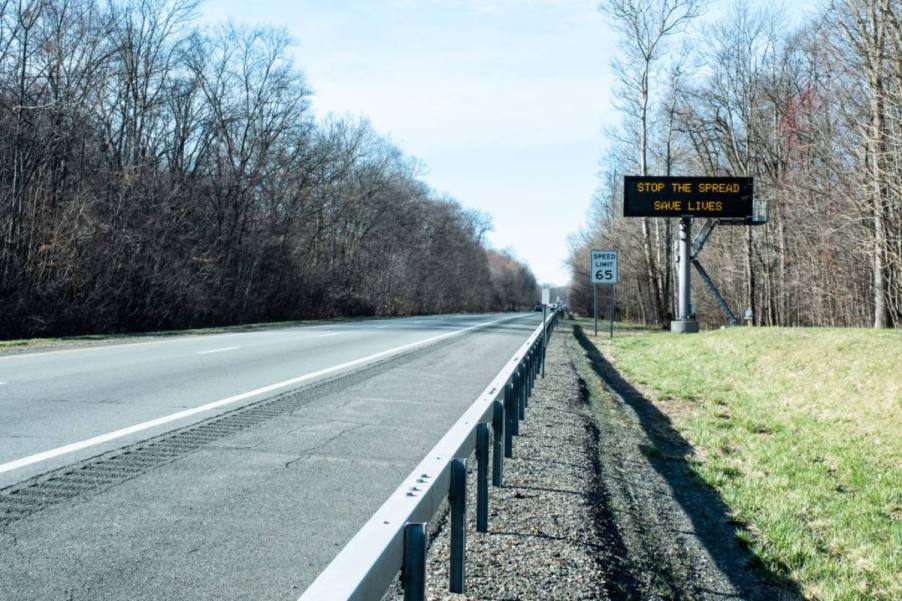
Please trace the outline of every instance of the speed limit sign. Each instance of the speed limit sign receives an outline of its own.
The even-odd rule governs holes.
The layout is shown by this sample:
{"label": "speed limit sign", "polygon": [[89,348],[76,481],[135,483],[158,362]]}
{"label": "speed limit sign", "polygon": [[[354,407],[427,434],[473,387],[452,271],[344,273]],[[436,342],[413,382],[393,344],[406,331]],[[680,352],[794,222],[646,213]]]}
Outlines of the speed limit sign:
{"label": "speed limit sign", "polygon": [[618,251],[614,250],[593,250],[591,253],[591,282],[594,284],[614,284],[618,283],[619,270]]}

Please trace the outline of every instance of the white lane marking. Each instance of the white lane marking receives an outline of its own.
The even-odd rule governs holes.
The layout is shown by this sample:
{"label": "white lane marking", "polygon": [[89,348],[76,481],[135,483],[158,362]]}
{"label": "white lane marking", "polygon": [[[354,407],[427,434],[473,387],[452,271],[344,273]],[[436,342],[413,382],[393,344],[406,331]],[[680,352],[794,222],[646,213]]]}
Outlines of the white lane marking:
{"label": "white lane marking", "polygon": [[373,361],[397,353],[434,342],[472,330],[489,326],[521,316],[501,318],[400,346],[331,367],[276,383],[175,413],[87,439],[11,461],[0,465],[0,474],[8,472],[37,463],[95,446],[152,428],[251,398],[345,369]]}
{"label": "white lane marking", "polygon": [[198,355],[210,354],[228,351],[232,350],[236,350],[242,348],[241,346],[234,346],[230,347],[226,347],[217,349],[197,352]]}
{"label": "white lane marking", "polygon": [[9,383],[7,382],[3,381],[5,382],[0,382],[0,385],[5,385]]}
{"label": "white lane marking", "polygon": [[321,338],[350,333],[348,332],[334,332],[330,333],[322,334],[316,336],[316,338]]}

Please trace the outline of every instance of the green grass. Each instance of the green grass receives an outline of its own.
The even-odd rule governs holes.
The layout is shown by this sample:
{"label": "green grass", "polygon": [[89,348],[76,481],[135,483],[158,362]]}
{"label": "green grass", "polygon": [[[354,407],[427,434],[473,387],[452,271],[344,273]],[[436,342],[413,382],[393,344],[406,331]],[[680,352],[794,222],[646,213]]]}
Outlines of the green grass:
{"label": "green grass", "polygon": [[22,339],[0,340],[0,350],[5,349],[19,347],[28,347],[51,346],[63,344],[65,339],[59,338],[37,338],[35,339]]}
{"label": "green grass", "polygon": [[644,388],[696,449],[692,469],[721,494],[737,522],[745,525],[741,540],[769,570],[797,580],[807,598],[826,600],[902,600],[902,332],[847,329],[736,328],[679,336],[661,332],[621,331],[612,342],[600,329],[598,338],[591,337],[591,320],[582,320],[583,329],[628,379]]}

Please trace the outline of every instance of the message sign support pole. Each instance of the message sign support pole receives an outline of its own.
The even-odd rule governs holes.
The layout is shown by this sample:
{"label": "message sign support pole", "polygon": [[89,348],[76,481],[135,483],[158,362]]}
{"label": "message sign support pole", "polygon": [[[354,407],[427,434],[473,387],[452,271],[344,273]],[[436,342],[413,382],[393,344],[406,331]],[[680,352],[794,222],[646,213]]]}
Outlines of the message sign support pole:
{"label": "message sign support pole", "polygon": [[691,288],[690,283],[691,243],[691,232],[692,218],[683,216],[680,220],[679,227],[679,271],[678,294],[678,319],[671,322],[671,332],[690,333],[698,332],[698,324],[691,314]]}
{"label": "message sign support pole", "polygon": [[597,284],[593,284],[593,303],[594,325],[594,334],[597,338],[598,334],[598,322],[597,299]]}
{"label": "message sign support pole", "polygon": [[690,260],[691,220],[687,216],[680,219],[679,228],[679,241],[680,263],[679,278],[678,319],[682,320],[686,320],[690,319],[691,294],[690,281],[691,273],[690,268]]}

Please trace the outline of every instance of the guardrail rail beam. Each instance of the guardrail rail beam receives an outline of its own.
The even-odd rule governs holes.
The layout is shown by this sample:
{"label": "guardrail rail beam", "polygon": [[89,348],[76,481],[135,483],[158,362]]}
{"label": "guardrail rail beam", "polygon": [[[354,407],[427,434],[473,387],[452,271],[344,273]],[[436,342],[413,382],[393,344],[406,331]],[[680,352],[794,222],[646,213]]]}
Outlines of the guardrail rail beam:
{"label": "guardrail rail beam", "polygon": [[525,417],[525,403],[539,367],[545,360],[544,329],[546,342],[560,318],[560,312],[555,312],[536,328],[479,396],[392,494],[345,546],[301,596],[299,601],[363,601],[382,598],[400,573],[405,601],[418,601],[425,598],[425,572],[428,523],[448,499],[451,504],[451,565],[449,587],[452,592],[464,593],[466,490],[466,460],[477,448],[477,530],[487,532],[488,512],[488,421],[493,425],[493,484],[501,487],[503,478],[503,460],[513,456],[513,437],[519,433],[519,421]]}

